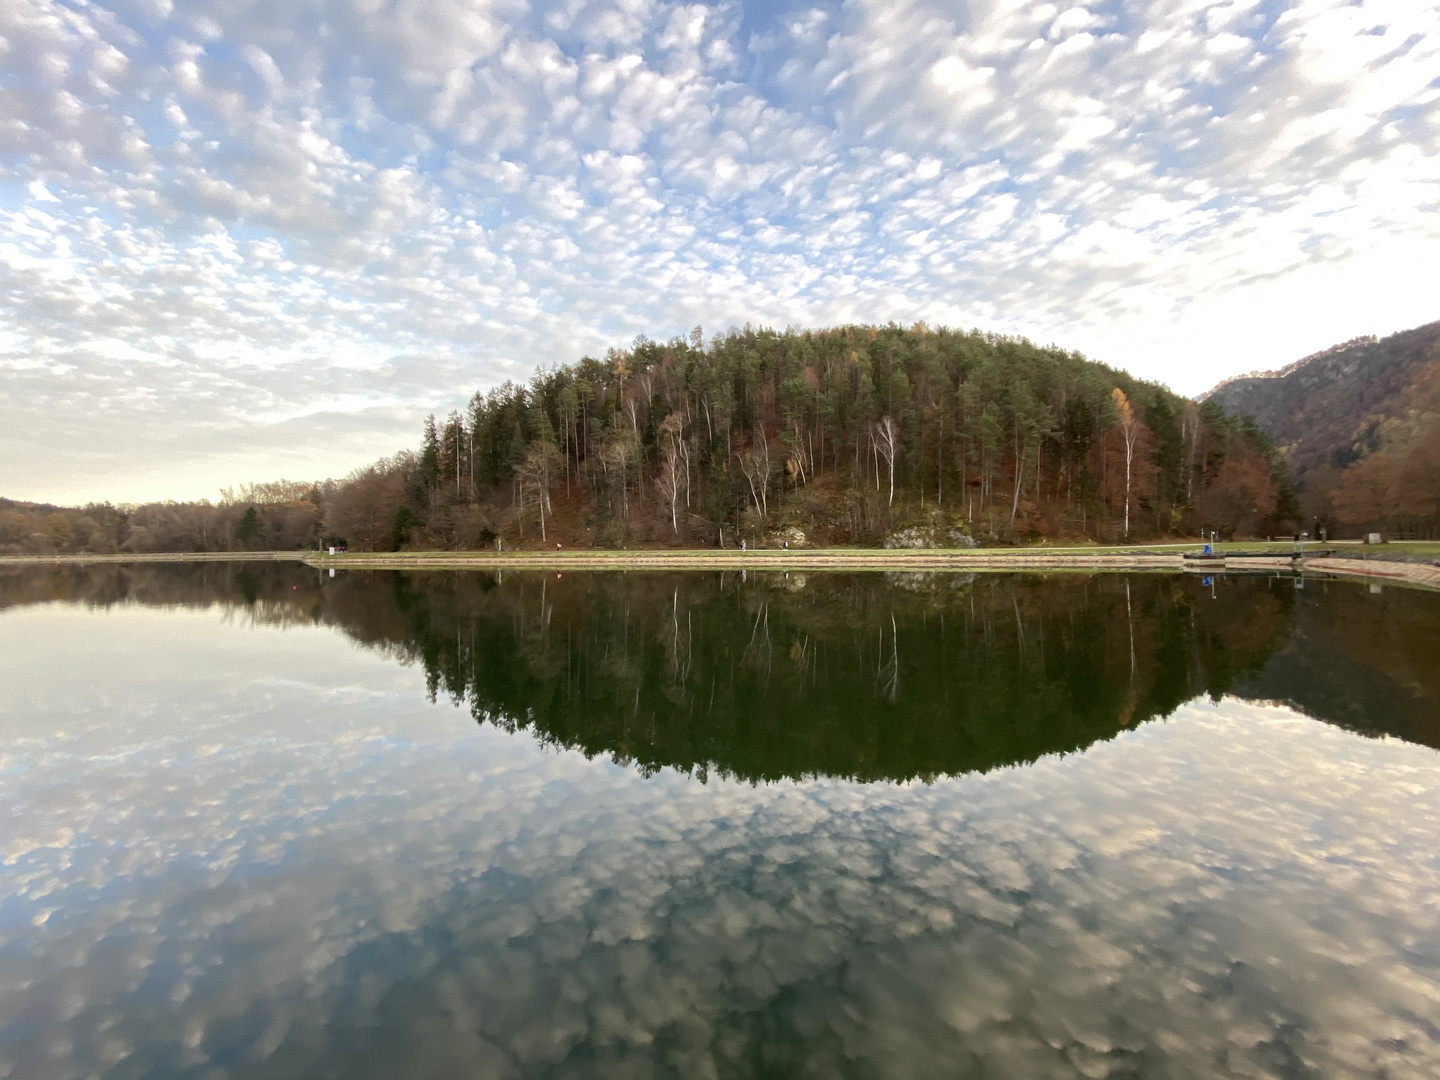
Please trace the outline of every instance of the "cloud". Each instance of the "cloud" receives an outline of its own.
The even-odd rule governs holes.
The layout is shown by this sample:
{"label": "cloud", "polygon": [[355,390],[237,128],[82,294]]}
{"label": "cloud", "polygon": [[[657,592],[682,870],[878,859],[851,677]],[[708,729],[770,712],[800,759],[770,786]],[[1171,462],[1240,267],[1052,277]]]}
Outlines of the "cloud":
{"label": "cloud", "polygon": [[[733,4],[435,2],[363,7],[329,1],[64,6],[51,0],[16,0],[0,16],[5,61],[0,81],[0,369],[29,374],[0,384],[0,486],[10,495],[65,498],[200,495],[282,462],[241,452],[278,414],[320,417],[290,457],[335,474],[359,463],[324,427],[325,401],[375,399],[369,443],[408,445],[423,413],[455,406],[475,389],[632,338],[754,321],[777,325],[920,318],[1056,340],[1193,393],[1233,371],[1272,365],[1360,332],[1383,332],[1434,318],[1433,297],[1407,265],[1432,261],[1440,227],[1440,17],[1405,2],[1189,5],[1159,0],[1140,6],[852,1],[764,10]],[[106,428],[105,409],[131,415],[134,431]]]}
{"label": "cloud", "polygon": [[[1203,702],[1080,754],[923,786],[816,781],[763,786],[636,773],[473,724],[465,711],[426,705],[417,673],[317,628],[283,631],[215,613],[117,607],[103,614],[39,605],[0,617],[0,676],[6,681],[1,922],[0,1067],[29,1076],[241,1067],[304,1076],[323,1066],[350,1075],[412,1071],[417,1060],[488,1075],[534,1075],[583,1060],[586,1076],[746,1072],[757,1056],[788,1075],[952,1075],[957,1065],[1060,1075],[1135,1073],[1257,1075],[1298,1059],[1319,1073],[1431,1075],[1440,1061],[1432,1017],[1437,996],[1434,751],[1393,741],[1364,739],[1275,707]],[[58,685],[40,658],[63,651],[76,676]]]}

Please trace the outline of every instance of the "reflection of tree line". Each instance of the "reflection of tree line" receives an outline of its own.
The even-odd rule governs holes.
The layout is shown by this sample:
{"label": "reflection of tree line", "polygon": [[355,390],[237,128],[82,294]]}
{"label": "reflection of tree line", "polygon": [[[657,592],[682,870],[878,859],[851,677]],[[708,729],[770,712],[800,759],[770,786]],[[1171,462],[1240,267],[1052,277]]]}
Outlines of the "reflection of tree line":
{"label": "reflection of tree line", "polygon": [[97,604],[221,605],[258,623],[335,625],[360,643],[424,668],[431,696],[467,701],[477,719],[592,755],[608,755],[648,771],[667,766],[759,780],[817,774],[900,779],[984,769],[1077,749],[1158,716],[1201,694],[1278,698],[1348,727],[1440,745],[1440,676],[1429,661],[1440,642],[1440,602],[1424,594],[1335,585],[1298,594],[1287,580],[1234,579],[1211,591],[1192,578],[1175,576],[1022,577],[933,575],[513,575],[380,571],[327,578],[302,565],[201,565],[25,569],[0,571],[0,608],[50,600]]}
{"label": "reflection of tree line", "polygon": [[1297,597],[1290,635],[1260,675],[1243,680],[1235,689],[1246,696],[1281,700],[1304,712],[1365,734],[1387,734],[1440,749],[1440,614],[1440,597],[1420,590],[1311,581]]}
{"label": "reflection of tree line", "polygon": [[126,602],[150,606],[242,606],[253,611],[258,622],[275,623],[315,621],[322,602],[316,571],[304,565],[209,562],[181,564],[111,563],[0,567],[0,609],[39,603],[58,602],[105,608]]}
{"label": "reflection of tree line", "polygon": [[1286,633],[1291,593],[1263,588],[1227,589],[1213,602],[1193,580],[1168,577],[1053,579],[913,577],[897,585],[874,576],[616,576],[520,577],[497,583],[491,576],[430,574],[397,577],[391,602],[408,613],[409,625],[400,653],[424,665],[433,695],[468,701],[476,718],[593,755],[607,754],[647,771],[671,766],[703,774],[711,769],[753,780],[821,774],[868,779],[900,779],[984,769],[1084,747],[1205,693],[1221,694],[1240,676],[1256,676]]}

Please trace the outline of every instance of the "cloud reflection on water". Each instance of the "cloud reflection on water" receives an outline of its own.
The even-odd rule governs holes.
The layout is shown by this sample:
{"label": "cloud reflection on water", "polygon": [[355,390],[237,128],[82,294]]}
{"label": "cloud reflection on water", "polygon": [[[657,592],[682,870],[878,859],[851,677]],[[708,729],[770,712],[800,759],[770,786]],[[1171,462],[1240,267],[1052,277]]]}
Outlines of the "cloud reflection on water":
{"label": "cloud reflection on water", "polygon": [[[1440,860],[1436,753],[1389,740],[1366,740],[1279,709],[1233,701],[1196,705],[1077,755],[929,784],[699,782],[667,769],[648,779],[606,762],[546,749],[420,701],[417,673],[351,648],[337,634],[220,625],[212,614],[31,608],[0,619],[0,672],[7,684],[0,796],[0,1072],[14,1076],[240,1075],[793,1076],[1432,1075],[1440,1065]],[[63,682],[44,669],[63,648],[72,666]]]}

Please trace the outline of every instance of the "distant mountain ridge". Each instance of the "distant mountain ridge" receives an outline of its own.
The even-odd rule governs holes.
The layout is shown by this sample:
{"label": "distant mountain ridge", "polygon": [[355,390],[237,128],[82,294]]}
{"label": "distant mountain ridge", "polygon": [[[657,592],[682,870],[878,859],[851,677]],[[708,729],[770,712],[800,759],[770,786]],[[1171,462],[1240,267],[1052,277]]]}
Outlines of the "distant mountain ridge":
{"label": "distant mountain ridge", "polygon": [[1253,379],[1274,379],[1286,377],[1313,361],[1320,360],[1364,345],[1375,344],[1380,340],[1375,334],[1359,336],[1344,342],[1310,354],[1279,369],[1271,370],[1256,370],[1223,380],[1209,391],[1198,396],[1197,400],[1205,400],[1217,394],[1221,389],[1239,381]]}
{"label": "distant mountain ridge", "polygon": [[1331,511],[1329,493],[1339,487],[1345,469],[1387,448],[1386,438],[1396,425],[1428,407],[1421,394],[1440,362],[1440,325],[1438,321],[1381,338],[1362,336],[1313,354],[1275,371],[1247,375],[1224,381],[1204,395],[1230,413],[1253,418],[1284,455],[1293,472],[1307,515],[1323,518]]}

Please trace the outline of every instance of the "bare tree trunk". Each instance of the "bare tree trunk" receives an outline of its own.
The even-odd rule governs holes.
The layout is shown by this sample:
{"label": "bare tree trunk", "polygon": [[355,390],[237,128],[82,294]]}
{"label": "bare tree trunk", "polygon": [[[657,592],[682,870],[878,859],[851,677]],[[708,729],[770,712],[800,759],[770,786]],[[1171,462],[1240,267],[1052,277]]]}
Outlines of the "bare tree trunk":
{"label": "bare tree trunk", "polygon": [[877,459],[877,492],[879,488],[879,477],[878,458],[883,455],[886,461],[889,481],[889,497],[887,505],[893,507],[894,489],[894,468],[898,447],[898,430],[892,418],[886,415],[875,426],[875,435],[871,437],[876,447]]}
{"label": "bare tree trunk", "polygon": [[1012,502],[1012,512],[1010,522],[1012,530],[1018,513],[1018,500],[1020,495],[1025,455],[1025,448],[1021,447],[1017,449],[1018,456]]}
{"label": "bare tree trunk", "polygon": [[687,441],[682,437],[679,443],[684,462],[685,470],[685,503],[688,512],[691,502],[691,450]]}
{"label": "bare tree trunk", "polygon": [[1126,428],[1123,432],[1124,436],[1126,455],[1124,529],[1124,535],[1128,541],[1130,534],[1130,518],[1132,465],[1136,433],[1133,425]]}

